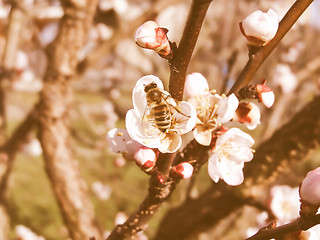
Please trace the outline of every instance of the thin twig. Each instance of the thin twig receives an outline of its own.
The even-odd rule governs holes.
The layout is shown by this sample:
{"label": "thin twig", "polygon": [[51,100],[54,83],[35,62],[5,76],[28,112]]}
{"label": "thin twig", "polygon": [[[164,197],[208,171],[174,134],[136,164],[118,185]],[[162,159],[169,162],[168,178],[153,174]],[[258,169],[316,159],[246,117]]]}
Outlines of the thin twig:
{"label": "thin twig", "polygon": [[277,238],[287,234],[296,232],[300,231],[304,231],[320,223],[320,215],[315,215],[314,217],[306,219],[301,217],[295,220],[290,223],[277,227],[273,228],[263,228],[259,230],[256,234],[251,237],[250,237],[245,240],[266,240],[274,238],[279,239]]}
{"label": "thin twig", "polygon": [[184,85],[186,75],[190,60],[196,44],[206,13],[210,5],[211,0],[193,0],[191,10],[189,13],[188,20],[181,39],[180,43],[178,47],[174,52],[173,59],[169,62],[170,66],[170,72],[169,91],[175,99],[182,100],[183,95]]}
{"label": "thin twig", "polygon": [[272,40],[265,46],[261,48],[258,52],[254,54],[249,56],[249,60],[237,79],[233,86],[228,93],[229,96],[232,93],[237,92],[242,87],[250,83],[253,76],[265,60],[275,48],[281,40],[285,35],[291,28],[301,15],[308,7],[314,0],[297,0],[289,10],[283,18],[279,24],[278,32]]}

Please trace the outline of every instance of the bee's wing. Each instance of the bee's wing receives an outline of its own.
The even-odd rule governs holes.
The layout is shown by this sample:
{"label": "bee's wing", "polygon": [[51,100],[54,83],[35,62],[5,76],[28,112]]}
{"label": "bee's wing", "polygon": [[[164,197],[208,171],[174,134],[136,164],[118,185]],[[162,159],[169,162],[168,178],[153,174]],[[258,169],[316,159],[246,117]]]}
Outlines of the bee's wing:
{"label": "bee's wing", "polygon": [[144,112],[142,118],[141,125],[142,125],[141,127],[145,129],[148,129],[150,126],[151,125],[155,127],[156,127],[156,124],[152,109],[152,107],[148,104],[146,104]]}

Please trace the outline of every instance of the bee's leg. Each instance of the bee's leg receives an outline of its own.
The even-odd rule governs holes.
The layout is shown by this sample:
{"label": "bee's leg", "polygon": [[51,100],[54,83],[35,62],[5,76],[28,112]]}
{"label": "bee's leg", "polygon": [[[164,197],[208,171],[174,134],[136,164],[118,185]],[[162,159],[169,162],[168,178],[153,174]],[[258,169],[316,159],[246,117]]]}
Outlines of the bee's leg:
{"label": "bee's leg", "polygon": [[180,108],[178,107],[172,106],[178,113],[186,117],[190,118],[192,116],[189,116],[182,112]]}

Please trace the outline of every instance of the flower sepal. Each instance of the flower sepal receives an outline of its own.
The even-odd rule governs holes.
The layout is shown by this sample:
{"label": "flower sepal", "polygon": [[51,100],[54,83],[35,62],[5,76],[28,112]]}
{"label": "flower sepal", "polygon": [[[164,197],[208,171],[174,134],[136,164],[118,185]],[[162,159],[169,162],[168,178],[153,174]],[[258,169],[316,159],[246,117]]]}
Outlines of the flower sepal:
{"label": "flower sepal", "polygon": [[300,202],[301,200],[300,211],[300,216],[305,218],[309,218],[315,216],[317,214],[319,207],[320,206],[316,206],[309,203],[301,199]]}

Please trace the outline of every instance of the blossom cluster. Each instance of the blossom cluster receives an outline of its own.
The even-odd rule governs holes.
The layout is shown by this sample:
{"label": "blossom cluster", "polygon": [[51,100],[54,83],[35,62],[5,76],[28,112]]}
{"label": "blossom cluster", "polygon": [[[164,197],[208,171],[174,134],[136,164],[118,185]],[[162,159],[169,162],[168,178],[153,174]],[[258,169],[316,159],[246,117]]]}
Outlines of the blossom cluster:
{"label": "blossom cluster", "polygon": [[[254,140],[250,135],[235,127],[228,128],[231,122],[238,122],[244,124],[250,130],[255,129],[260,122],[260,108],[252,102],[244,102],[239,100],[235,94],[225,95],[220,95],[210,89],[206,79],[201,73],[193,73],[186,76],[184,91],[187,101],[178,101],[171,97],[170,93],[164,90],[162,81],[154,75],[147,75],[138,80],[132,92],[133,108],[127,112],[125,121],[127,130],[111,130],[108,134],[108,142],[114,150],[134,159],[139,167],[146,172],[152,171],[159,153],[173,153],[178,151],[182,145],[182,135],[192,132],[194,138],[200,145],[207,146],[211,149],[208,167],[209,176],[217,183],[222,178],[228,185],[239,185],[244,181],[243,171],[244,163],[252,160]],[[259,42],[259,46],[265,45],[275,36],[278,26],[278,18],[273,10],[269,10],[266,14],[257,11],[241,22],[241,30],[250,42]],[[167,29],[160,27],[155,21],[147,21],[138,28],[135,35],[135,40],[138,46],[153,50],[163,58],[170,59],[173,53],[171,48],[171,44],[167,37]],[[259,100],[268,107],[272,107],[274,99],[273,91],[261,83],[256,89]],[[193,172],[192,164],[185,162],[173,167],[172,170],[176,176],[187,178],[191,176]]]}
{"label": "blossom cluster", "polygon": [[[201,145],[211,147],[208,168],[209,175],[216,183],[222,178],[228,185],[240,185],[244,179],[242,170],[245,162],[251,161],[253,157],[252,147],[254,143],[253,137],[236,127],[226,128],[232,123],[240,122],[250,129],[255,129],[260,122],[260,111],[258,106],[252,102],[240,102],[234,93],[228,96],[210,91],[208,83],[204,76],[199,73],[188,74],[185,83],[185,95],[188,101],[178,101],[172,98],[170,94],[164,90],[162,81],[154,75],[144,76],[138,80],[132,92],[133,108],[126,113],[126,130],[113,129],[109,131],[107,138],[110,146],[115,152],[122,153],[126,156],[131,156],[143,171],[148,172],[152,170],[158,157],[157,152],[170,153],[178,151],[182,144],[182,135],[192,132],[195,140]],[[185,178],[191,177],[193,170],[192,164],[185,162],[178,166],[172,167],[177,176]],[[151,95],[155,95],[155,99],[150,99]]]}

